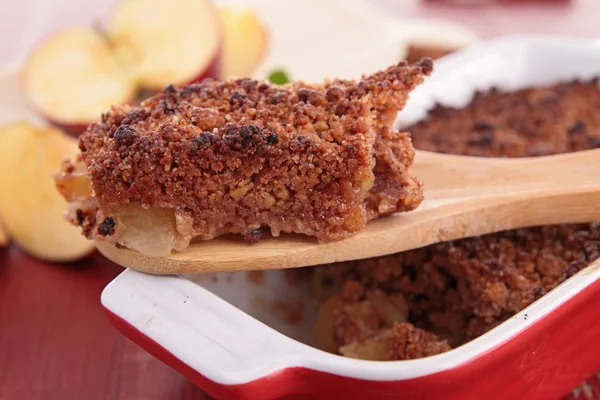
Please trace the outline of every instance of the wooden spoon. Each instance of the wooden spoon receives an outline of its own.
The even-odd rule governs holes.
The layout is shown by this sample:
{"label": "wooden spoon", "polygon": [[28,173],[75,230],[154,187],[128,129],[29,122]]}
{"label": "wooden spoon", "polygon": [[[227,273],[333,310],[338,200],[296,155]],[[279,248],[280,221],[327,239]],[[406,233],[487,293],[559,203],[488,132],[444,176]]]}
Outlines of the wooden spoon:
{"label": "wooden spoon", "polygon": [[314,238],[295,234],[284,234],[277,238],[269,237],[254,245],[247,244],[238,236],[226,236],[208,241],[194,241],[184,252],[175,252],[168,257],[151,257],[126,249],[119,249],[105,242],[97,242],[98,249],[111,260],[126,267],[151,273],[164,274],[244,270],[266,270],[315,265],[385,255],[440,242],[529,226],[600,221],[600,149],[566,154],[533,158],[479,158],[418,151],[412,171],[424,182],[425,200],[417,210],[407,213],[395,214],[372,221],[357,235],[341,241],[319,244]]}

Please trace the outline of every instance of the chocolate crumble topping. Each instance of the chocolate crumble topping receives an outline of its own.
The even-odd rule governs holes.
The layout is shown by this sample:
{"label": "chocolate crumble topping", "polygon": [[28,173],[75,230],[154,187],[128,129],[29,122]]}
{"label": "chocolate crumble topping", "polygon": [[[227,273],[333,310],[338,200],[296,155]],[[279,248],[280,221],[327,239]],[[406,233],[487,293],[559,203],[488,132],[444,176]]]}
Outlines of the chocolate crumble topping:
{"label": "chocolate crumble topping", "polygon": [[112,217],[107,217],[98,225],[98,229],[97,230],[99,235],[103,236],[107,236],[112,235],[115,233],[115,223]]}

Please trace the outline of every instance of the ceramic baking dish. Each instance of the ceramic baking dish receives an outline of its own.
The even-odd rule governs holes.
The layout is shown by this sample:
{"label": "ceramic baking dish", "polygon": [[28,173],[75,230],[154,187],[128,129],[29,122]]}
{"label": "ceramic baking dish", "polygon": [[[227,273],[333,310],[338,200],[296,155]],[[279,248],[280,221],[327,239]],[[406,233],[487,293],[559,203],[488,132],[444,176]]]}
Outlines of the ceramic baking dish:
{"label": "ceramic baking dish", "polygon": [[[189,276],[154,276],[127,270],[106,287],[101,300],[109,318],[125,335],[218,398],[270,399],[285,396],[313,396],[328,398],[487,399],[525,398],[530,399],[558,399],[600,369],[600,324],[597,316],[600,309],[600,260],[581,271],[533,304],[484,335],[447,353],[417,360],[380,362],[350,359],[324,352],[313,347],[312,331],[317,305],[310,297],[307,283],[287,283],[283,271],[270,271],[253,279],[244,272]],[[397,124],[404,125],[423,118],[435,102],[458,107],[466,105],[475,91],[488,89],[492,86],[510,90],[579,78],[590,78],[600,73],[600,41],[560,37],[511,36],[479,44],[440,60],[433,75],[413,94],[405,110],[399,114]],[[296,309],[293,320],[282,318]]]}

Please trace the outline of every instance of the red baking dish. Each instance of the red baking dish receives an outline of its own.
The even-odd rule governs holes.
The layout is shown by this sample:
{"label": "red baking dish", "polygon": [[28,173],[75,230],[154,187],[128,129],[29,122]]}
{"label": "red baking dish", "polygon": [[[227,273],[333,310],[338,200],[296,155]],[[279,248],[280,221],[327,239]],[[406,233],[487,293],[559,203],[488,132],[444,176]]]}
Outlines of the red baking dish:
{"label": "red baking dish", "polygon": [[[269,271],[258,284],[242,272],[183,276],[155,276],[127,270],[106,287],[102,295],[102,303],[110,319],[125,335],[187,377],[216,398],[269,399],[285,396],[332,398],[482,399],[559,399],[600,369],[600,323],[596,322],[600,303],[600,264],[598,260],[516,315],[478,338],[446,353],[415,360],[382,362],[351,359],[327,353],[314,347],[313,331],[316,303],[303,283],[288,284],[281,271]],[[434,73],[413,95],[397,121],[400,126],[418,121],[436,103],[458,107],[466,105],[475,91],[496,87],[511,90],[578,78],[587,79],[600,74],[600,41],[562,37],[512,36],[478,44],[439,60]],[[302,305],[302,316],[292,323],[281,320],[273,305],[283,302]]]}

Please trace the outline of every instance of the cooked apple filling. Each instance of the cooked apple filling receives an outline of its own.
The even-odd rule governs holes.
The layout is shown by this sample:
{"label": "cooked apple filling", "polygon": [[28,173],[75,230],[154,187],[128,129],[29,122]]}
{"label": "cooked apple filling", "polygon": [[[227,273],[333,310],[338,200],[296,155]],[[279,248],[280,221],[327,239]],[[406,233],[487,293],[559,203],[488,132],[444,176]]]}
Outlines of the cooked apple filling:
{"label": "cooked apple filling", "polygon": [[[414,210],[423,199],[421,182],[408,172],[415,154],[409,133],[394,132],[391,127],[398,111],[403,108],[409,94],[432,70],[431,59],[411,65],[404,62],[356,81],[334,79],[319,85],[299,83],[279,86],[250,79],[241,79],[218,82],[210,80],[182,87],[169,86],[137,107],[114,107],[80,136],[81,153],[77,161],[65,163],[56,180],[60,190],[70,202],[68,219],[81,226],[87,238],[104,240],[148,254],[164,254],[185,248],[193,238],[210,239],[225,233],[242,234],[248,242],[257,242],[266,228],[276,237],[282,232],[292,232],[315,236],[322,242],[343,239],[358,232],[372,219],[384,214]],[[73,195],[80,188],[77,179],[90,183],[87,196]]]}

